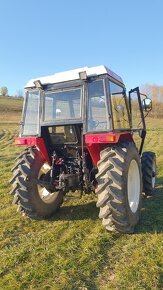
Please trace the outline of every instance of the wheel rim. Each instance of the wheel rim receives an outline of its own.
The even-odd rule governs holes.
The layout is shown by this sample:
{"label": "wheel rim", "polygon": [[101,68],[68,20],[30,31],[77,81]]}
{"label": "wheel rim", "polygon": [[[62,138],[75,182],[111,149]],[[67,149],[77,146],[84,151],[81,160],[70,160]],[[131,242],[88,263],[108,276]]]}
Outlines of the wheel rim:
{"label": "wheel rim", "polygon": [[129,206],[132,212],[135,213],[137,210],[139,205],[140,193],[140,174],[137,162],[135,161],[137,160],[132,160],[129,167],[128,174],[128,178],[127,182],[128,188],[128,198]]}
{"label": "wheel rim", "polygon": [[152,169],[152,188],[154,189],[155,188],[156,176],[156,164],[155,160],[153,160]]}
{"label": "wheel rim", "polygon": [[[49,191],[44,187],[38,184],[37,186],[38,188],[38,192],[41,198],[41,199],[45,201],[45,199],[47,199],[53,195],[55,193],[52,193]],[[49,164],[48,163],[44,163],[41,167],[38,175],[38,179],[41,179],[41,175],[42,176],[46,174],[50,171],[51,168]]]}

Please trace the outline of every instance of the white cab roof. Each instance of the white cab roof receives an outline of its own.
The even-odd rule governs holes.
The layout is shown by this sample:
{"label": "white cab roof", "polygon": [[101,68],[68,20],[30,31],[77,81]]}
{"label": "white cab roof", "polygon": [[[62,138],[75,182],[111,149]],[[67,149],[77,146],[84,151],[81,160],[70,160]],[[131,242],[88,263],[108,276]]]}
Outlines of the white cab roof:
{"label": "white cab roof", "polygon": [[55,73],[55,74],[43,77],[37,77],[39,78],[32,79],[26,84],[25,88],[30,88],[35,87],[34,82],[34,81],[39,80],[42,82],[40,83],[44,85],[47,84],[51,84],[65,82],[67,81],[78,80],[80,79],[79,74],[80,72],[84,72],[85,71],[87,75],[87,77],[99,75],[107,74],[117,80],[123,84],[123,79],[105,66],[103,65],[100,66],[92,67],[84,67],[76,69],[58,73]]}

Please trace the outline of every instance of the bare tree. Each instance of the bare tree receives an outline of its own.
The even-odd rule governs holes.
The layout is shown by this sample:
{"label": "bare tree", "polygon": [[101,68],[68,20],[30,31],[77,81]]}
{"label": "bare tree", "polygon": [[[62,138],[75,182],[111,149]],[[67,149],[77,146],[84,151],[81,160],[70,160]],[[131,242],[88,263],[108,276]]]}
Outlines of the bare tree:
{"label": "bare tree", "polygon": [[22,98],[23,96],[23,90],[22,89],[18,89],[16,92],[15,97]]}
{"label": "bare tree", "polygon": [[149,116],[153,117],[154,118],[163,118],[163,86],[153,85],[145,84],[147,85],[142,86],[141,88],[141,92],[145,93],[148,97],[152,99],[153,103],[152,110]]}

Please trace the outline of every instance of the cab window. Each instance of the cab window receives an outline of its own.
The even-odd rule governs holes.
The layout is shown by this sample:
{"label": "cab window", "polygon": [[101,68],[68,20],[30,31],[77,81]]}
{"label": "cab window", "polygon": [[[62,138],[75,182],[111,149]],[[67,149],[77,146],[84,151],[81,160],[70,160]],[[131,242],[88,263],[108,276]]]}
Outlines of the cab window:
{"label": "cab window", "polygon": [[88,123],[87,130],[90,131],[106,131],[108,128],[107,116],[106,101],[106,97],[104,93],[104,84],[103,80],[98,80],[88,83]]}

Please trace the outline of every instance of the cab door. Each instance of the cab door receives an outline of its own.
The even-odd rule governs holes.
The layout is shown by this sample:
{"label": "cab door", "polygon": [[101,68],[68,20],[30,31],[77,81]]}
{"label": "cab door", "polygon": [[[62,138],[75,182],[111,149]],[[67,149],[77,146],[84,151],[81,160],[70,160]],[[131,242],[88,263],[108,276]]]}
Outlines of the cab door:
{"label": "cab door", "polygon": [[143,146],[146,133],[146,128],[145,121],[142,104],[141,95],[138,87],[135,88],[129,91],[129,105],[131,122],[131,126],[133,133],[133,138],[136,144],[139,149],[139,154],[141,154]]}

